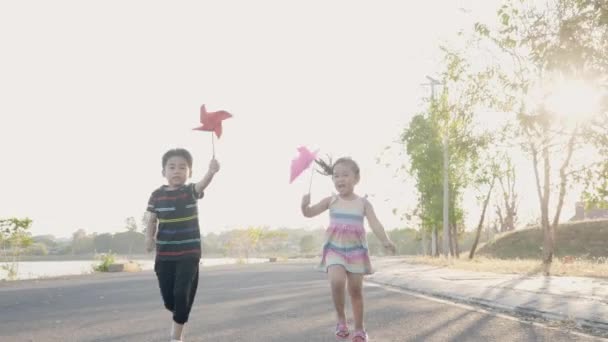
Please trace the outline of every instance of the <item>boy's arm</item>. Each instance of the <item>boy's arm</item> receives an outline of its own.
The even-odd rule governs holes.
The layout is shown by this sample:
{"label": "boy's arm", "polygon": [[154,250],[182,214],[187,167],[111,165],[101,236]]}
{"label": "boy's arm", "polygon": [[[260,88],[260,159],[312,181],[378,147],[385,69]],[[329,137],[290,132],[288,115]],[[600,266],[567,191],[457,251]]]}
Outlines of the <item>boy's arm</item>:
{"label": "boy's arm", "polygon": [[365,200],[365,215],[367,218],[369,225],[373,232],[376,236],[382,243],[384,247],[390,250],[394,253],[396,248],[388,236],[383,226],[377,217],[372,205],[369,201]]}
{"label": "boy's arm", "polygon": [[305,195],[302,200],[301,209],[303,215],[308,218],[316,216],[320,214],[329,208],[330,200],[331,202],[331,197],[324,198],[318,203],[310,207],[310,195]]}
{"label": "boy's arm", "polygon": [[219,171],[220,167],[219,164],[216,159],[212,159],[210,163],[209,168],[207,172],[203,178],[198,182],[195,185],[195,189],[196,193],[200,196],[202,195],[204,191],[211,182],[213,179],[215,174]]}

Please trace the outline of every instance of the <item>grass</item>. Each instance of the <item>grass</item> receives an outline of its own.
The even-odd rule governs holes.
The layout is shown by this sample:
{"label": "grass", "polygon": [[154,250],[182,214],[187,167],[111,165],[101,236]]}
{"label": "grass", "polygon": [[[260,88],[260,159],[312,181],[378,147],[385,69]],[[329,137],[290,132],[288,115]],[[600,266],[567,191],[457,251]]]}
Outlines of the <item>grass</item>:
{"label": "grass", "polygon": [[[435,258],[419,256],[406,258],[408,262],[481,272],[490,272],[515,274],[542,275],[544,270],[542,263],[542,247],[543,238],[541,229],[532,228],[513,231],[496,236],[486,243],[480,246],[473,261],[468,259],[468,251],[462,251],[461,258],[447,260],[440,258]],[[608,220],[596,220],[594,221],[571,222],[559,225],[556,232],[556,249],[549,274],[559,276],[573,276],[592,277],[608,279]]]}
{"label": "grass", "polygon": [[99,256],[100,263],[92,266],[93,270],[97,272],[108,272],[109,270],[110,265],[114,263],[115,261],[115,255],[111,253],[107,253],[109,254],[103,254]]}
{"label": "grass", "polygon": [[[561,224],[556,231],[556,245],[555,254],[559,259],[567,256],[588,259],[608,257],[608,221],[604,220],[595,220]],[[540,259],[542,256],[542,230],[537,228],[530,229],[522,229],[496,236],[493,240],[479,247],[477,254],[489,257],[503,259],[513,259],[517,258],[526,259]]]}
{"label": "grass", "polygon": [[[514,274],[537,275],[542,275],[542,263],[540,259],[501,259],[478,256],[471,260],[463,256],[459,259],[454,258],[447,260],[441,258],[436,258],[420,256],[405,257],[405,262],[416,264],[422,264],[480,272],[488,272]],[[559,259],[553,261],[551,269],[551,275],[560,276],[570,276],[591,277],[608,279],[608,258],[587,259],[575,258],[567,263]]]}

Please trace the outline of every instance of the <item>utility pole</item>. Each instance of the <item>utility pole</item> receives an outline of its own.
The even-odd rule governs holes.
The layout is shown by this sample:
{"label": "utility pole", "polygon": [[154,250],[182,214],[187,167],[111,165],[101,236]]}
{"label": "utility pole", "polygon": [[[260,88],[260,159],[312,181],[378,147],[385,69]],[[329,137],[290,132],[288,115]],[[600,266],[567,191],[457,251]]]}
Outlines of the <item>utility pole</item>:
{"label": "utility pole", "polygon": [[[447,259],[449,255],[450,238],[449,223],[449,166],[448,143],[448,121],[446,120],[443,137],[443,253],[445,258]],[[433,105],[435,105],[435,91],[434,87],[437,85],[443,85],[441,82],[429,76],[425,76],[430,82],[422,85],[431,85],[431,100]]]}

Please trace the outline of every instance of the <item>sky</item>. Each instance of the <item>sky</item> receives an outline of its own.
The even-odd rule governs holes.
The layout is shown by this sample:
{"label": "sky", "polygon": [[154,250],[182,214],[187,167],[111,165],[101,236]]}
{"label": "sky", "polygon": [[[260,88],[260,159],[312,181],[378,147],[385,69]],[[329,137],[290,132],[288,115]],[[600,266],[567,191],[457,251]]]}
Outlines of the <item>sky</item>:
{"label": "sky", "polygon": [[[185,147],[194,155],[193,182],[204,176],[212,153],[210,133],[195,131],[201,103],[210,111],[222,109],[232,113],[234,117],[224,122],[224,133],[214,146],[221,169],[199,204],[202,233],[260,225],[272,227],[315,228],[326,225],[326,214],[309,220],[301,215],[299,206],[302,195],[308,192],[311,172],[307,172],[289,185],[289,165],[301,144],[320,151],[320,155],[350,156],[360,164],[362,179],[355,191],[368,195],[386,229],[405,226],[392,208],[412,208],[417,200],[413,185],[376,161],[387,146],[394,146],[401,132],[431,91],[421,83],[439,70],[439,44],[454,39],[457,30],[494,13],[496,1],[430,0],[422,2],[312,1],[301,2],[261,0],[257,1],[189,1],[175,2],[145,1],[21,1],[0,3],[0,40],[3,52],[0,56],[0,141],[2,189],[0,193],[0,217],[29,217],[33,220],[32,233],[67,237],[79,228],[98,233],[124,231],[126,217],[142,218],[150,193],[164,182],[161,173],[161,156],[168,148]],[[314,174],[311,193],[313,203],[333,192],[330,178]],[[471,212],[476,213],[476,201],[467,199]]]}

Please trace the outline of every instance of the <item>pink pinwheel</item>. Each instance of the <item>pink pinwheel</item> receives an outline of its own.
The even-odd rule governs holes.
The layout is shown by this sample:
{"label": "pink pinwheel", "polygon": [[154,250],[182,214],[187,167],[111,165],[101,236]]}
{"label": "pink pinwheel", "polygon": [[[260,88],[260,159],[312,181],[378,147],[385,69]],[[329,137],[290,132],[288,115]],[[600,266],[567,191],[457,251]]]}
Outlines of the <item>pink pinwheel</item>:
{"label": "pink pinwheel", "polygon": [[306,147],[302,146],[298,148],[299,153],[298,157],[292,160],[291,166],[291,170],[290,183],[292,183],[303,171],[309,167],[312,162],[316,159],[316,155],[318,152],[318,150],[314,152],[310,152]]}
{"label": "pink pinwheel", "polygon": [[[193,130],[207,131],[214,132],[218,139],[222,136],[222,121],[233,116],[229,112],[221,110],[222,111],[207,112],[204,103],[200,110],[200,121],[202,126],[194,128]],[[214,139],[212,133],[212,140],[213,156],[215,156],[214,147]]]}

